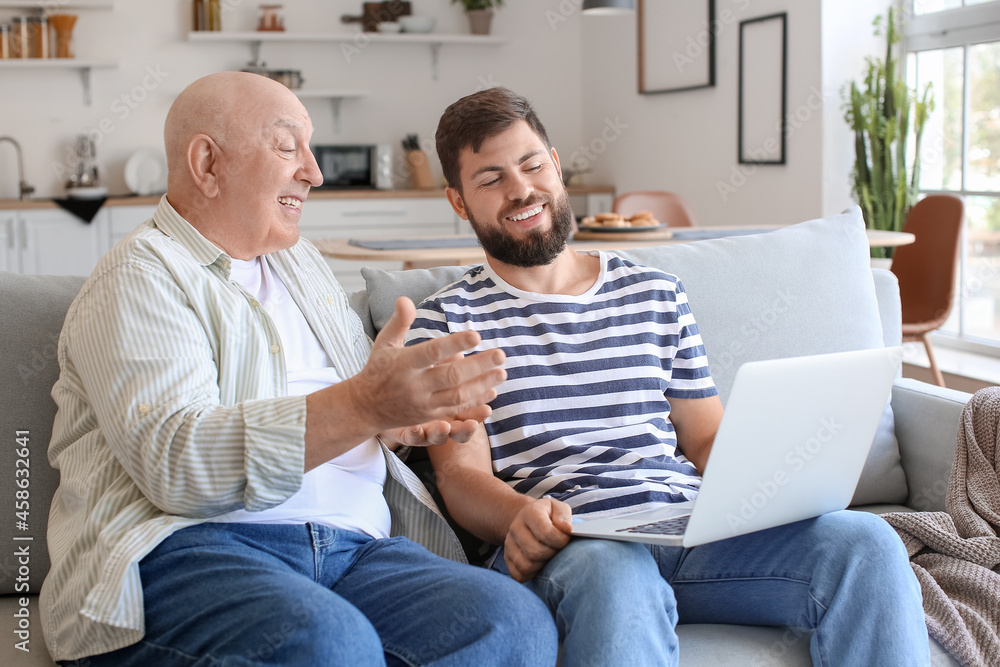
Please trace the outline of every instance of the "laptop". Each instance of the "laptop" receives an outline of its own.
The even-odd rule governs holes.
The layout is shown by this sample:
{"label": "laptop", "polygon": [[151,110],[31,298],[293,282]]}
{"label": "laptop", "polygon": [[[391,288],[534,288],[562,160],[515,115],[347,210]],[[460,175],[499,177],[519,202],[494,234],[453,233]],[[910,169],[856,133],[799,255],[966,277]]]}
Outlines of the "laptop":
{"label": "laptop", "polygon": [[703,475],[696,500],[608,518],[575,520],[572,535],[607,539],[691,547],[810,518],[848,507],[855,490],[902,359],[902,347],[895,347],[744,363],[739,369]]}

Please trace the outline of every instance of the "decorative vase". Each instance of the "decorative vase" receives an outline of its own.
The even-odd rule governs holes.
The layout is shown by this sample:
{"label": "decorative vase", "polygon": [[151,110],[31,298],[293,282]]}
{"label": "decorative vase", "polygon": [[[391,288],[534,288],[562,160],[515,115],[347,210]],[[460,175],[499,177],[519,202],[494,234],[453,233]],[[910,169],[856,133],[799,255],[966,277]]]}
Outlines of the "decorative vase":
{"label": "decorative vase", "polygon": [[467,10],[467,15],[469,20],[470,32],[475,35],[486,35],[490,34],[490,27],[493,14],[493,9],[482,9],[480,10]]}

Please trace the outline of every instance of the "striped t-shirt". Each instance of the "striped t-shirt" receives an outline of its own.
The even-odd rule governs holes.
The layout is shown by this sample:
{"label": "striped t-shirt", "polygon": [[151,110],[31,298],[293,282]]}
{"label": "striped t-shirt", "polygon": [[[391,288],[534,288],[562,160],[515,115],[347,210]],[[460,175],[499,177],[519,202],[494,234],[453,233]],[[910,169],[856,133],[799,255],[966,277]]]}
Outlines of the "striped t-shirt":
{"label": "striped t-shirt", "polygon": [[679,451],[670,418],[670,398],[702,398],[716,395],[702,341],[681,282],[673,275],[631,263],[616,256],[600,253],[601,271],[598,280],[585,294],[576,296],[527,293],[508,285],[487,264],[470,270],[462,279],[421,303],[407,345],[470,328],[483,336],[476,352],[499,347],[507,354],[507,379],[499,388],[486,425],[495,474],[517,491],[536,498],[550,496],[569,503],[576,514],[596,518],[695,498],[701,479],[692,463]]}

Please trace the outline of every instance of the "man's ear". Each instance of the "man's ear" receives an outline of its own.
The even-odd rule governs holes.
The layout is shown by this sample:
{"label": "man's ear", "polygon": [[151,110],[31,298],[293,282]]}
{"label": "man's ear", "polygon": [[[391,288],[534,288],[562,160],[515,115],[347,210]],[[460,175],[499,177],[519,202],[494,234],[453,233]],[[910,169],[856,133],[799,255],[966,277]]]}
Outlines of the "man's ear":
{"label": "man's ear", "polygon": [[553,146],[550,150],[551,156],[559,174],[560,179],[561,181],[563,176],[562,173],[561,166],[558,155],[556,150]]}
{"label": "man's ear", "polygon": [[188,168],[194,184],[206,198],[213,198],[219,195],[219,177],[218,170],[220,162],[221,150],[217,143],[210,137],[204,134],[198,134],[193,137],[188,145],[187,158]]}
{"label": "man's ear", "polygon": [[456,214],[463,220],[468,220],[469,218],[464,200],[458,190],[453,187],[449,186],[445,188],[445,193],[448,200]]}

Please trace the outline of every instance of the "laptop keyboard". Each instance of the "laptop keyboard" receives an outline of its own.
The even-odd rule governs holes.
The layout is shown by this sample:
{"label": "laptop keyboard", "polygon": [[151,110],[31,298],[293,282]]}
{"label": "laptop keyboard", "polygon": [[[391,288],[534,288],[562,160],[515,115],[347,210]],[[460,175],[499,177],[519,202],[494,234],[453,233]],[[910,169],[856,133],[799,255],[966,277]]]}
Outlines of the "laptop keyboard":
{"label": "laptop keyboard", "polygon": [[687,526],[690,515],[675,517],[636,526],[616,530],[615,532],[622,532],[646,534],[671,535],[678,535],[683,534]]}

